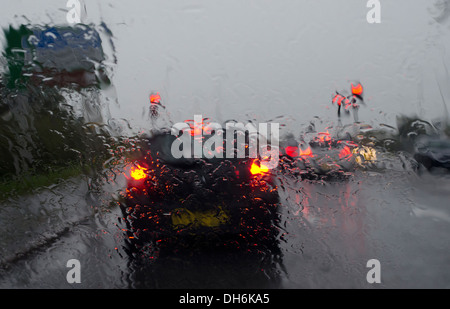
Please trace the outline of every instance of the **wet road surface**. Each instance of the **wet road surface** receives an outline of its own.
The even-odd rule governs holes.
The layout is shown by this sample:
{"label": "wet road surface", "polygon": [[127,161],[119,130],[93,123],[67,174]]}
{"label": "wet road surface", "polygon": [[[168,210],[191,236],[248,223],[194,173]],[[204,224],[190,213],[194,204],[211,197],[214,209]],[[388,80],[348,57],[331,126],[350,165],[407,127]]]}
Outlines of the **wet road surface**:
{"label": "wet road surface", "polygon": [[[131,262],[122,248],[125,236],[117,219],[121,214],[119,208],[111,207],[100,196],[86,195],[81,181],[78,189],[62,196],[54,189],[38,197],[15,202],[30,206],[15,213],[13,205],[2,205],[2,212],[9,210],[10,224],[2,222],[2,267],[0,273],[0,287],[27,288],[116,288],[120,287],[155,288],[448,288],[450,284],[450,243],[450,211],[448,207],[450,179],[447,175],[423,175],[402,171],[387,171],[382,173],[359,172],[348,181],[320,183],[283,178],[284,189],[281,193],[280,224],[276,228],[279,233],[272,246],[264,252],[245,252],[229,250],[215,250],[207,247],[153,257],[141,262]],[[70,285],[66,280],[68,259],[80,259],[82,283]],[[369,284],[366,279],[369,269],[366,265],[370,259],[379,259],[381,267],[381,284]],[[27,215],[28,220],[13,222],[20,215]],[[55,204],[51,204],[56,195],[61,199]],[[70,215],[71,221],[67,221],[65,215]],[[22,254],[11,255],[14,251]]]}

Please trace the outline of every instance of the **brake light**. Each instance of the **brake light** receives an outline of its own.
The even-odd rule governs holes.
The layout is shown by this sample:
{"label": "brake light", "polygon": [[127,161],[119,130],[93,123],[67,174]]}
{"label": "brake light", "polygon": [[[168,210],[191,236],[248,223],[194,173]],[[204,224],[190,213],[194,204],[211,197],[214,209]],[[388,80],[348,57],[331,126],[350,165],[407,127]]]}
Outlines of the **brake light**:
{"label": "brake light", "polygon": [[202,123],[198,124],[200,123],[195,123],[194,127],[192,128],[191,129],[191,136],[201,137],[203,132],[203,127]]}
{"label": "brake light", "polygon": [[339,158],[341,159],[346,157],[352,155],[352,152],[348,146],[345,146],[339,153]]}
{"label": "brake light", "polygon": [[287,146],[286,148],[285,146],[285,151],[287,155],[293,158],[298,156],[298,147],[292,146]]}
{"label": "brake light", "polygon": [[135,180],[141,180],[146,178],[147,176],[146,172],[148,169],[143,167],[139,165],[136,166],[138,167],[133,167],[130,172],[130,176]]}
{"label": "brake light", "polygon": [[339,94],[336,94],[332,100],[333,103],[337,103],[338,106],[341,106],[342,105],[342,101],[346,98],[345,97]]}
{"label": "brake light", "polygon": [[304,156],[313,157],[313,154],[310,146],[307,146],[309,147],[305,150],[302,150],[300,147],[300,156]]}
{"label": "brake light", "polygon": [[320,132],[318,133],[318,137],[321,142],[327,142],[331,140],[330,134],[327,129],[327,132]]}
{"label": "brake light", "polygon": [[259,167],[255,160],[252,164],[250,171],[252,175],[260,175],[269,172],[269,168],[266,166],[262,164]]}
{"label": "brake light", "polygon": [[198,122],[194,120],[186,120],[185,123],[189,124],[190,130],[190,135],[194,137],[201,137],[203,136],[203,132],[211,132],[212,128],[208,119],[209,118],[203,118],[201,122]]}

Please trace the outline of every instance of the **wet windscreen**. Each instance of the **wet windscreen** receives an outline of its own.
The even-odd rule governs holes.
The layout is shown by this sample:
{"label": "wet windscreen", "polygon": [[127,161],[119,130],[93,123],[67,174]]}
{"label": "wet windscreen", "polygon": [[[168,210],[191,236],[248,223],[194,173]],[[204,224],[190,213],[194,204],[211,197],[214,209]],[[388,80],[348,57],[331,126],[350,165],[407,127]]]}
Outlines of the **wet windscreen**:
{"label": "wet windscreen", "polygon": [[139,1],[30,0],[2,5],[0,16],[0,288],[282,288],[450,288],[450,130],[448,106],[450,102],[450,0],[347,1],[259,1],[247,0],[207,1]]}

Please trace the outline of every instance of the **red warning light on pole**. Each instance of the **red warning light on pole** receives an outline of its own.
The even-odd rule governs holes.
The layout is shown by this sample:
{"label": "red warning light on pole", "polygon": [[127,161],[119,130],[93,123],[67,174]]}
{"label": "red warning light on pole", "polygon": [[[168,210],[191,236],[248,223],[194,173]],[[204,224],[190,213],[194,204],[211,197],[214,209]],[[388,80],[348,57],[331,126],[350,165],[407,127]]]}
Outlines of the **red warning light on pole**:
{"label": "red warning light on pole", "polygon": [[363,88],[361,84],[359,83],[355,86],[352,82],[351,87],[352,93],[353,95],[357,95],[361,96],[363,92]]}
{"label": "red warning light on pole", "polygon": [[159,104],[161,100],[161,98],[159,94],[160,93],[155,93],[157,94],[151,94],[150,97],[150,103],[153,104]]}

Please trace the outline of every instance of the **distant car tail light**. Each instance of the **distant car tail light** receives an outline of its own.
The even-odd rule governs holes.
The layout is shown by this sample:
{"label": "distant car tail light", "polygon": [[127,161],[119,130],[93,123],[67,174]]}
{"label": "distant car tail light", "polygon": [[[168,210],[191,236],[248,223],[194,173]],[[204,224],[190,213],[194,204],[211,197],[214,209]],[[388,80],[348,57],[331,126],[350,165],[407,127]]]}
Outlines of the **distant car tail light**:
{"label": "distant car tail light", "polygon": [[348,157],[352,155],[352,150],[347,146],[346,146],[342,149],[341,149],[339,153],[339,157],[340,159]]}
{"label": "distant car tail light", "polygon": [[300,154],[298,153],[299,147],[293,146],[287,146],[286,148],[285,146],[285,151],[287,155],[293,158],[298,156]]}
{"label": "distant car tail light", "polygon": [[319,132],[318,135],[318,140],[321,142],[326,142],[331,141],[331,137],[329,131],[328,133],[328,129],[327,132]]}
{"label": "distant car tail light", "polygon": [[212,129],[211,125],[210,127],[210,122],[208,118],[203,118],[201,122],[197,122],[194,120],[186,120],[185,123],[189,124],[190,130],[190,135],[194,137],[203,137],[203,133],[206,132],[210,132]]}
{"label": "distant car tail light", "polygon": [[309,145],[308,148],[306,150],[302,150],[300,146],[300,154],[298,155],[303,156],[313,157],[313,153],[311,148]]}
{"label": "distant car tail light", "polygon": [[306,157],[313,157],[313,153],[311,147],[309,146],[304,150],[300,147],[290,146],[286,146],[285,149],[286,154],[293,158],[301,156],[300,157],[308,156]]}

